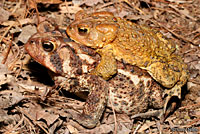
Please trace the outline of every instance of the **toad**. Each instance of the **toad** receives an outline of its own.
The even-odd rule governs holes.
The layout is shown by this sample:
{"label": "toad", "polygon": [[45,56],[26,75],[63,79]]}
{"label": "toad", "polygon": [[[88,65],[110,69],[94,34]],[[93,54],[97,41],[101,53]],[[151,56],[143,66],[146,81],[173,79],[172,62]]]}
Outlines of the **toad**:
{"label": "toad", "polygon": [[186,82],[188,78],[188,72],[187,65],[183,61],[181,57],[175,54],[176,46],[171,40],[164,38],[161,33],[145,26],[135,24],[119,17],[115,17],[111,12],[102,11],[88,14],[84,11],[80,11],[76,13],[74,22],[71,23],[67,28],[67,33],[71,39],[86,46],[90,47],[96,50],[101,56],[101,61],[95,69],[91,73],[102,77],[105,79],[111,78],[117,71],[117,64],[116,60],[135,65],[141,68],[146,70],[153,78],[163,86],[168,89],[166,92],[168,95],[165,105],[165,111],[167,106],[167,105],[172,96],[177,96],[180,100],[181,96],[181,88]]}
{"label": "toad", "polygon": [[69,39],[64,37],[56,31],[49,31],[47,32],[34,34],[25,45],[25,48],[28,53],[33,59],[53,72],[51,75],[56,85],[59,85],[64,88],[68,91],[76,94],[77,93],[83,91],[90,92],[86,100],[82,114],[77,113],[72,115],[73,119],[82,125],[88,128],[92,128],[96,126],[99,121],[106,106],[114,108],[115,111],[121,113],[125,113],[129,115],[132,115],[140,113],[144,113],[150,108],[155,108],[159,109],[163,107],[164,101],[163,95],[164,91],[159,84],[157,84],[147,72],[135,66],[123,63],[124,62],[117,61],[117,75],[107,81],[100,77],[95,75],[89,74],[90,71],[93,70],[100,60],[100,56],[91,49],[73,42]]}

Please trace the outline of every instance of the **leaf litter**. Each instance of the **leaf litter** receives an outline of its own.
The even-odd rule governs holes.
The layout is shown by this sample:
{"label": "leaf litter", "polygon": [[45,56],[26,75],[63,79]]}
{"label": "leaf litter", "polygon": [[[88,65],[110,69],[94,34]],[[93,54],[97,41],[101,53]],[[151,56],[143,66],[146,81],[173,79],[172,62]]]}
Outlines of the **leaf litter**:
{"label": "leaf litter", "polygon": [[[57,0],[9,0],[0,2],[0,62],[0,99],[1,103],[0,108],[0,113],[1,117],[0,121],[1,125],[0,133],[78,133],[82,134],[89,133],[99,134],[104,133],[116,133],[120,134],[137,133],[181,133],[198,133],[200,124],[200,34],[200,1],[196,0],[193,1],[183,0],[108,0]],[[66,96],[62,90],[57,90],[49,76],[46,69],[33,61],[30,57],[24,50],[24,45],[31,35],[36,32],[36,27],[41,20],[51,20],[64,29],[74,18],[74,14],[80,10],[86,10],[90,12],[101,11],[110,11],[121,17],[129,20],[135,23],[148,25],[160,31],[166,36],[174,40],[178,46],[178,53],[184,58],[184,62],[188,65],[190,72],[190,77],[187,84],[184,88],[187,89],[180,106],[174,113],[169,116],[162,125],[156,118],[145,119],[130,119],[127,115],[119,114],[114,115],[110,110],[106,109],[100,124],[93,129],[87,129],[74,122],[66,111],[66,109],[73,109],[80,112],[83,107],[84,102],[72,97]]]}

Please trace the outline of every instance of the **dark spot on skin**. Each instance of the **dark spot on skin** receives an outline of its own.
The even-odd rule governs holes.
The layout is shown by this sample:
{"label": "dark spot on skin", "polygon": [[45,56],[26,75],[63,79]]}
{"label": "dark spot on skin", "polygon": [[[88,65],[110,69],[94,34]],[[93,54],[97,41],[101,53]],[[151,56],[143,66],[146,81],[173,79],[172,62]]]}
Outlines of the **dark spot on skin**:
{"label": "dark spot on skin", "polygon": [[154,98],[152,98],[152,102],[156,101],[156,99]]}
{"label": "dark spot on skin", "polygon": [[123,97],[120,95],[116,96],[121,99]]}
{"label": "dark spot on skin", "polygon": [[73,41],[69,38],[63,38],[63,41],[66,42],[70,42]]}
{"label": "dark spot on skin", "polygon": [[85,53],[91,56],[95,56],[97,54],[96,51],[95,51],[91,48],[85,47],[87,46],[80,45],[81,50],[84,50],[82,51],[87,52]]}
{"label": "dark spot on skin", "polygon": [[73,78],[69,81],[70,85],[71,92],[73,92],[73,89],[77,90],[77,88],[79,85],[80,87],[79,82],[77,79],[73,79]]}
{"label": "dark spot on skin", "polygon": [[151,82],[150,81],[149,79],[147,82],[147,87],[149,87]]}
{"label": "dark spot on skin", "polygon": [[77,74],[81,75],[82,73],[82,69],[78,69],[77,72]]}
{"label": "dark spot on skin", "polygon": [[129,81],[130,79],[130,77],[126,77],[126,80]]}
{"label": "dark spot on skin", "polygon": [[56,68],[56,72],[60,74],[61,74],[63,73],[63,69],[62,65],[63,61],[62,60],[56,52],[55,52],[51,55],[50,60],[50,61],[55,68]]}
{"label": "dark spot on skin", "polygon": [[144,75],[140,72],[138,75],[138,77],[142,77],[140,76]]}
{"label": "dark spot on skin", "polygon": [[141,100],[143,98],[144,94],[140,94],[138,97],[138,100]]}
{"label": "dark spot on skin", "polygon": [[134,95],[134,92],[130,92],[129,95],[132,96]]}
{"label": "dark spot on skin", "polygon": [[135,111],[135,109],[129,111],[130,113],[134,113]]}
{"label": "dark spot on skin", "polygon": [[114,20],[112,21],[117,22],[117,19],[115,17],[111,19]]}
{"label": "dark spot on skin", "polygon": [[122,81],[125,79],[121,78],[118,80]]}
{"label": "dark spot on skin", "polygon": [[170,95],[174,94],[174,91],[170,91]]}
{"label": "dark spot on skin", "polygon": [[132,79],[131,81],[130,79],[129,84],[131,84],[132,86],[133,82]]}

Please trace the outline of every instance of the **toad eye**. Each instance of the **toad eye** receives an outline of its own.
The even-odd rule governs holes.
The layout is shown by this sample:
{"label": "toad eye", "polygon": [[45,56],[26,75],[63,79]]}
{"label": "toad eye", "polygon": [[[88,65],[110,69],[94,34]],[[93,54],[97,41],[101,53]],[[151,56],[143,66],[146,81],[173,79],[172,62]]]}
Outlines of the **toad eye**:
{"label": "toad eye", "polygon": [[83,36],[87,35],[88,31],[88,29],[84,27],[80,27],[79,26],[78,31],[81,36]]}
{"label": "toad eye", "polygon": [[50,41],[46,41],[42,42],[42,45],[43,49],[47,52],[51,52],[56,49],[54,48],[56,47],[54,42]]}

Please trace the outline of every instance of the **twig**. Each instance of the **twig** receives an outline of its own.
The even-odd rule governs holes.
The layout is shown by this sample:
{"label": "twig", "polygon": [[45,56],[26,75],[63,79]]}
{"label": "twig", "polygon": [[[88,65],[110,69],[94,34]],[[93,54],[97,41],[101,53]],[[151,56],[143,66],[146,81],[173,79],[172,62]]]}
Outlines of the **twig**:
{"label": "twig", "polygon": [[127,0],[120,0],[118,1],[123,1],[132,7],[139,11],[141,14],[146,15],[146,13],[139,8],[134,5]]}
{"label": "twig", "polygon": [[[193,83],[196,84],[200,85],[200,81],[196,80],[190,78],[188,81]],[[198,60],[193,60],[192,62],[195,61],[200,61]],[[191,63],[191,62],[190,62],[190,63]]]}
{"label": "twig", "polygon": [[192,121],[187,124],[188,125],[190,126],[199,121],[200,121],[200,118],[196,118],[198,119],[193,119]]}
{"label": "twig", "polygon": [[20,54],[20,50],[18,46],[15,42],[11,42],[16,46],[17,50],[17,53],[15,57],[14,57],[12,61],[9,62],[13,64],[9,66],[9,69],[12,70],[14,66],[14,64],[17,60],[17,58]]}
{"label": "twig", "polygon": [[191,105],[190,105],[178,108],[181,109],[179,110],[191,108],[192,107],[193,108],[197,106],[200,106],[200,103],[195,104]]}
{"label": "twig", "polygon": [[11,49],[13,36],[12,34],[12,39],[10,40],[9,45],[7,49],[7,51],[3,60],[2,59],[2,64],[6,64],[5,63],[8,57],[8,55]]}
{"label": "twig", "polygon": [[12,23],[3,34],[1,38],[0,39],[0,44],[2,40],[6,35],[15,23]]}
{"label": "twig", "polygon": [[149,20],[154,23],[155,23],[161,27],[165,29],[171,33],[178,38],[184,41],[185,42],[191,43],[192,45],[199,46],[199,44],[196,44],[190,40],[189,40],[184,37],[180,35],[179,35],[166,27],[167,26],[164,26],[160,23],[154,20]]}
{"label": "twig", "polygon": [[138,125],[133,133],[134,134],[136,134],[139,129],[141,126],[141,124],[138,124]]}
{"label": "twig", "polygon": [[14,8],[11,13],[12,14],[14,14],[17,9],[20,8],[20,7],[22,0],[19,0],[19,1]]}
{"label": "twig", "polygon": [[192,20],[194,21],[198,21],[196,19],[189,15],[179,10],[179,9],[172,5],[170,5],[168,6],[174,9],[174,10],[183,15],[186,17],[187,17]]}
{"label": "twig", "polygon": [[110,2],[106,3],[98,7],[97,9],[104,9],[102,8],[115,4],[113,2]]}
{"label": "twig", "polygon": [[109,96],[109,101],[111,105],[113,113],[115,125],[114,132],[114,134],[117,134],[117,127],[118,127],[117,123],[116,116],[113,104],[111,100],[110,93]]}
{"label": "twig", "polygon": [[37,21],[37,25],[40,23],[39,12],[37,8],[37,5],[36,0],[34,0],[35,8],[38,20]]}
{"label": "twig", "polygon": [[38,126],[40,128],[47,134],[49,134],[49,132],[42,126],[38,123],[35,121],[37,120],[35,120],[26,112],[20,108],[20,112],[25,115],[23,116],[27,118],[28,118],[30,121],[31,119],[33,124]]}
{"label": "twig", "polygon": [[22,113],[22,116],[19,122],[13,127],[12,131],[14,131],[16,129],[23,123],[24,119],[24,115]]}

